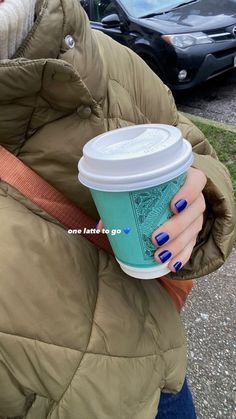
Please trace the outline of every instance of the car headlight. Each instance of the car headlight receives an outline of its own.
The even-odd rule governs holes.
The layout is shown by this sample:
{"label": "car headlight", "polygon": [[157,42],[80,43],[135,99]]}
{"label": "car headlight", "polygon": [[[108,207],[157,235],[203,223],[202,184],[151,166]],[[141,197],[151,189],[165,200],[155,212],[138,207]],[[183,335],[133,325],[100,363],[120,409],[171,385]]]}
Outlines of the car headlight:
{"label": "car headlight", "polygon": [[196,33],[177,34],[163,35],[162,38],[164,41],[176,47],[181,48],[186,48],[195,45],[213,43],[214,41],[209,37],[205,34],[201,32],[194,32]]}

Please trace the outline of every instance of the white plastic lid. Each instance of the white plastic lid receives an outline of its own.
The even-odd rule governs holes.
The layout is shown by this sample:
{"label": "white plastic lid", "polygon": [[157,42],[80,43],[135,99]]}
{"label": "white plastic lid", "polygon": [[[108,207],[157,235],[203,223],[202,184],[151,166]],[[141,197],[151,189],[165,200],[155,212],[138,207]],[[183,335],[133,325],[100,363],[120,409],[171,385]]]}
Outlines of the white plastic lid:
{"label": "white plastic lid", "polygon": [[191,144],[183,138],[180,130],[172,126],[159,124],[148,124],[146,125],[137,125],[114,130],[105,133],[94,138],[85,145],[83,151],[83,156],[79,162],[79,179],[81,183],[90,188],[97,190],[118,192],[143,189],[164,183],[178,176],[186,171],[191,165],[193,160]]}

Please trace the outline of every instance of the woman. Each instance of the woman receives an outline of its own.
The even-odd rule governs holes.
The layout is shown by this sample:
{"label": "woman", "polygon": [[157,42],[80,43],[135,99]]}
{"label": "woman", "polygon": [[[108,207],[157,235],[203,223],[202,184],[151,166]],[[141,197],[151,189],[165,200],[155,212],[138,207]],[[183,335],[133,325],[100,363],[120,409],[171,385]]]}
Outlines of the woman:
{"label": "woman", "polygon": [[[0,182],[1,236],[0,263],[0,415],[4,417],[20,416],[29,419],[154,419],[161,399],[158,419],[174,417],[165,415],[167,406],[174,403],[179,419],[195,418],[194,409],[185,383],[186,363],[186,352],[183,328],[174,304],[158,281],[141,281],[130,278],[121,271],[113,257],[97,249],[82,236],[69,236],[61,223],[7,182]],[[227,171],[217,159],[215,152],[199,130],[177,112],[171,93],[139,57],[101,33],[91,31],[88,20],[77,0],[0,0],[0,144],[92,217],[99,218],[88,190],[79,183],[77,177],[77,163],[82,154],[83,145],[91,138],[108,130],[129,125],[145,123],[163,123],[177,126],[191,143],[196,157],[184,185],[171,203],[175,216],[152,234],[157,247],[156,258],[161,261],[160,252],[168,251],[170,267],[176,279],[197,278],[220,267],[231,250],[234,234],[234,217],[232,188]]]}

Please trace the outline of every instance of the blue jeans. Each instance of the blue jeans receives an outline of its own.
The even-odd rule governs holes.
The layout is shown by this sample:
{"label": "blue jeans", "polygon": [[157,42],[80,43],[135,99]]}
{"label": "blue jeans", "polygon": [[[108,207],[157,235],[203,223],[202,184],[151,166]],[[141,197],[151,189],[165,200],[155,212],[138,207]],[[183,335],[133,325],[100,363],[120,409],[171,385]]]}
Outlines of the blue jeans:
{"label": "blue jeans", "polygon": [[197,419],[196,414],[191,393],[188,387],[186,378],[185,381],[181,390],[181,391],[176,394],[165,393],[161,393],[160,402],[158,408],[158,414],[155,419]]}

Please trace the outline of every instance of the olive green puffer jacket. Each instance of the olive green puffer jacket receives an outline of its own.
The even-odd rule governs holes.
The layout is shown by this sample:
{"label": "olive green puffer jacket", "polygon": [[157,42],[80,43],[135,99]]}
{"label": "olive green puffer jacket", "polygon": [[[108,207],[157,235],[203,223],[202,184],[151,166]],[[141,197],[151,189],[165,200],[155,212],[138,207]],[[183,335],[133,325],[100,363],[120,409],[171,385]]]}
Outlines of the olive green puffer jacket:
{"label": "olive green puffer jacket", "polygon": [[[155,419],[161,389],[172,392],[180,390],[185,376],[186,354],[182,325],[173,303],[166,292],[157,281],[143,281],[130,278],[122,272],[113,257],[96,248],[83,237],[69,235],[61,225],[6,183],[0,182],[0,417],[19,416],[28,419]],[[133,53],[99,32],[92,32],[87,18],[77,0],[39,0],[37,4],[35,25],[13,60],[0,62],[0,143],[93,217],[99,219],[88,190],[77,181],[77,163],[81,156],[83,145],[94,136],[114,128],[143,123],[164,123],[179,127],[187,139],[192,143],[195,154],[194,166],[206,172],[208,182],[205,191],[207,210],[204,226],[189,262],[178,275],[179,278],[199,277],[218,268],[229,254],[233,239],[234,214],[231,184],[226,170],[217,160],[214,152],[200,131],[177,111],[171,94],[154,73]]]}

